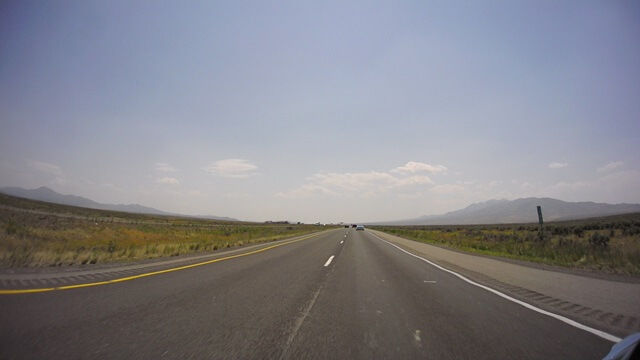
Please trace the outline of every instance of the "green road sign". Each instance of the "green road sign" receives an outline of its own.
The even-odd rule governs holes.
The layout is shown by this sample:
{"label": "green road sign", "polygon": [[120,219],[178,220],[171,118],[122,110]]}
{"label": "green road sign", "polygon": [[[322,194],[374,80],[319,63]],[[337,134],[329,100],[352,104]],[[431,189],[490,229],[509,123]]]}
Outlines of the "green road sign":
{"label": "green road sign", "polygon": [[537,210],[539,219],[539,224],[542,225],[543,223],[543,218],[542,213],[541,206],[537,206]]}

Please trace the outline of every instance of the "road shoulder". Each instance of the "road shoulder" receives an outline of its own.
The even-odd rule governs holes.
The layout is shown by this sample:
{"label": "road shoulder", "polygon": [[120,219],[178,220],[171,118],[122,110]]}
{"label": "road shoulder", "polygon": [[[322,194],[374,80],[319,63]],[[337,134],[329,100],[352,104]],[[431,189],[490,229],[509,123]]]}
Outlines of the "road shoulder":
{"label": "road shoulder", "polygon": [[541,308],[573,319],[583,323],[621,336],[640,331],[640,289],[640,284],[632,281],[612,281],[612,277],[589,276],[537,266],[529,266],[513,261],[504,261],[491,257],[474,255],[405,239],[378,231],[371,231],[382,238],[410,252],[423,257],[470,279]]}

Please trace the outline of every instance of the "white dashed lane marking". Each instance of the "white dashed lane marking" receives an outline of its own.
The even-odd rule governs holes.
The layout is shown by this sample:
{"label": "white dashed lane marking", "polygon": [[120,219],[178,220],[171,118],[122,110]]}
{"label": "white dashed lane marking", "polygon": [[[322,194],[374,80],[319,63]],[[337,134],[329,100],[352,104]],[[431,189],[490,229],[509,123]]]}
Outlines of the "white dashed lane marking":
{"label": "white dashed lane marking", "polygon": [[329,266],[334,258],[334,255],[332,255],[327,261],[324,265],[325,267]]}

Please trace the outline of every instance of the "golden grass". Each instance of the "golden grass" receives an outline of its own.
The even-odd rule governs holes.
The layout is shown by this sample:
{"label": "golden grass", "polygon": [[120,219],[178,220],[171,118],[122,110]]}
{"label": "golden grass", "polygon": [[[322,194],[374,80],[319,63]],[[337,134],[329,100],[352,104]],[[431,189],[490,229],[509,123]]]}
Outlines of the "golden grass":
{"label": "golden grass", "polygon": [[[189,253],[218,250],[224,248],[260,243],[315,232],[322,228],[311,225],[239,223],[213,221],[200,219],[173,218],[132,214],[129,219],[127,214],[119,213],[116,222],[109,212],[101,212],[99,216],[83,214],[81,209],[71,207],[71,216],[67,207],[56,208],[55,205],[43,211],[32,213],[13,208],[0,207],[0,266],[6,267],[41,266],[59,266],[87,264],[144,259],[173,256]],[[64,210],[57,214],[51,210]]]}
{"label": "golden grass", "polygon": [[379,230],[421,242],[443,245],[471,252],[537,262],[561,266],[619,273],[640,274],[640,214],[630,214],[602,218],[550,223],[546,225],[542,237],[537,224],[422,226],[396,226],[374,227]]}

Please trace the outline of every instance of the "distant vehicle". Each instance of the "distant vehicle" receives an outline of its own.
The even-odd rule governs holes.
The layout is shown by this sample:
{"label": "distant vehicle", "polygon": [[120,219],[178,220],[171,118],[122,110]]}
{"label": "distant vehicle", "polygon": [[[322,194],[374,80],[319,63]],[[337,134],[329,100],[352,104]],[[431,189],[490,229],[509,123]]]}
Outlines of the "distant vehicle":
{"label": "distant vehicle", "polygon": [[349,225],[344,225],[345,228],[349,228]]}
{"label": "distant vehicle", "polygon": [[364,231],[364,226],[362,225],[357,225],[356,227],[356,231],[360,230]]}
{"label": "distant vehicle", "polygon": [[351,226],[352,228],[356,228],[358,226],[356,224],[352,224]]}

